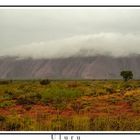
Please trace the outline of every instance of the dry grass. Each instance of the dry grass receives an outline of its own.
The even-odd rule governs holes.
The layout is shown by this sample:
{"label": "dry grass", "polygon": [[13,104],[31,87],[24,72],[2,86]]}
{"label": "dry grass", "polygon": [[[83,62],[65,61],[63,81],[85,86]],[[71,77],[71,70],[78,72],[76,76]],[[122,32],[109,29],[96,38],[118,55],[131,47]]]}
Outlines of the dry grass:
{"label": "dry grass", "polygon": [[0,82],[0,130],[6,130],[13,131],[17,130],[33,131],[31,130],[40,131],[61,131],[59,130],[68,131],[91,131],[123,130],[121,131],[130,130],[134,131],[136,130],[140,130],[140,118],[139,120],[140,112],[140,81],[131,81],[127,82],[111,80],[90,81],[86,80],[72,81],[49,81],[49,83],[41,85],[39,79],[34,81],[4,81]]}

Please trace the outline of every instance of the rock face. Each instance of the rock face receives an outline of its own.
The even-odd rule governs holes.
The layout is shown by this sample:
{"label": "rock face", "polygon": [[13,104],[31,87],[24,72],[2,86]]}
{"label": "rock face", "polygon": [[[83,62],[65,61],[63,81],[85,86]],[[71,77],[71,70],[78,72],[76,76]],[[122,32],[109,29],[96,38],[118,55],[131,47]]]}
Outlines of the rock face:
{"label": "rock face", "polygon": [[107,56],[96,56],[94,57],[78,57],[70,58],[50,59],[33,59],[29,58],[25,59],[21,59],[6,57],[0,58],[0,78],[9,79],[14,79],[19,79],[44,78],[59,78],[64,79],[62,78],[71,79],[77,79],[75,78],[82,79],[116,79],[120,78],[120,71],[125,70],[132,70],[135,78],[139,79],[140,77],[140,56],[134,56],[119,58],[115,58]]}

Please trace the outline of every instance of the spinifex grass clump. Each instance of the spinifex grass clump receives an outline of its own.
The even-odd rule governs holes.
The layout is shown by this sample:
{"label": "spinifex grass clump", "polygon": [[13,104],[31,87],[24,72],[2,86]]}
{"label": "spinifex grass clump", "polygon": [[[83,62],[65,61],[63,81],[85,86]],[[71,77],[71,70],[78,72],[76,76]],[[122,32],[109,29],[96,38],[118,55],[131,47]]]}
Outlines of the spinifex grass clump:
{"label": "spinifex grass clump", "polygon": [[73,100],[81,96],[82,96],[82,92],[78,90],[74,89],[64,88],[54,87],[56,88],[48,88],[42,95],[43,99],[42,97],[42,101],[47,105],[51,105],[52,104],[54,106],[59,108],[60,106],[60,108],[66,105],[68,102],[69,101]]}

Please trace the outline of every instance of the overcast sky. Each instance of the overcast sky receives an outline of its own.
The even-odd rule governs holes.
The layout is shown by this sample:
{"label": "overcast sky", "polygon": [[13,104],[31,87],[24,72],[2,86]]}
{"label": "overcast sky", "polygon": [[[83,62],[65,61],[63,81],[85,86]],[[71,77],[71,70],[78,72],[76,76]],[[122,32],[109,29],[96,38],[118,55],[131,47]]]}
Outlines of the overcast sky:
{"label": "overcast sky", "polygon": [[47,58],[68,57],[77,55],[81,55],[85,56],[89,55],[92,56],[100,54],[101,55],[109,55],[117,57],[123,56],[127,56],[133,54],[140,54],[140,8],[95,8],[43,8],[37,9],[33,8],[9,9],[0,9],[0,55],[3,56],[7,55],[12,56],[17,56],[39,58]]}

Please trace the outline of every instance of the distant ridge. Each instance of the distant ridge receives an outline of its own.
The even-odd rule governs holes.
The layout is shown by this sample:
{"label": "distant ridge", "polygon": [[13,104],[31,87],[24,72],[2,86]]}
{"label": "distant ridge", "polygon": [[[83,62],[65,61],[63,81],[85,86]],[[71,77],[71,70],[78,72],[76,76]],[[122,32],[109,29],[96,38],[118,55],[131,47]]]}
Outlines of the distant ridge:
{"label": "distant ridge", "polygon": [[93,57],[80,57],[52,59],[33,59],[31,58],[21,59],[14,57],[1,57],[0,60],[0,78],[3,79],[8,79],[12,78],[12,79],[16,78],[20,79],[45,78],[57,78],[64,79],[62,78],[69,79],[77,79],[75,78],[82,79],[117,79],[121,78],[120,75],[120,71],[123,70],[132,70],[134,74],[134,78],[139,79],[140,79],[140,56],[133,56],[117,58],[106,56],[97,56]]}

